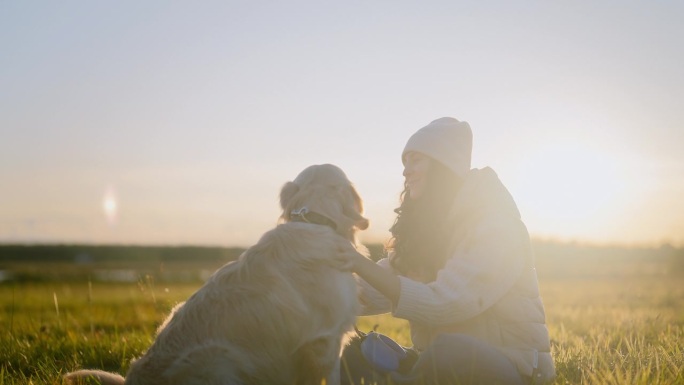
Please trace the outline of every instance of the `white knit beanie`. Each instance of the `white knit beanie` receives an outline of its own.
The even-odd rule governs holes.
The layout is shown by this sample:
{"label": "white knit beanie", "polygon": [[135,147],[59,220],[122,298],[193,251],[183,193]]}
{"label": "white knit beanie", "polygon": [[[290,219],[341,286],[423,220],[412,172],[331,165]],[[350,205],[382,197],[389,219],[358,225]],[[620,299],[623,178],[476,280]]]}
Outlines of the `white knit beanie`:
{"label": "white knit beanie", "polygon": [[420,152],[438,161],[446,166],[454,172],[459,177],[464,178],[471,167],[472,139],[472,132],[469,125],[466,121],[461,122],[456,119],[449,117],[444,117],[433,121],[426,126],[420,129],[410,137],[402,153],[402,161],[404,161],[405,154],[410,151]]}

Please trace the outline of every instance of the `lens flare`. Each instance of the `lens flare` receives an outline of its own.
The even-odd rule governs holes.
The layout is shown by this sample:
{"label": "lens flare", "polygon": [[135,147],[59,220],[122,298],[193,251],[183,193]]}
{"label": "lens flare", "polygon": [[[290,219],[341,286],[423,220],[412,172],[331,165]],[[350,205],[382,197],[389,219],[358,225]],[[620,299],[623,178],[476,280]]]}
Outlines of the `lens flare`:
{"label": "lens flare", "polygon": [[116,197],[114,190],[110,188],[106,192],[104,196],[102,205],[105,218],[108,224],[112,225],[116,224],[118,211],[118,205]]}

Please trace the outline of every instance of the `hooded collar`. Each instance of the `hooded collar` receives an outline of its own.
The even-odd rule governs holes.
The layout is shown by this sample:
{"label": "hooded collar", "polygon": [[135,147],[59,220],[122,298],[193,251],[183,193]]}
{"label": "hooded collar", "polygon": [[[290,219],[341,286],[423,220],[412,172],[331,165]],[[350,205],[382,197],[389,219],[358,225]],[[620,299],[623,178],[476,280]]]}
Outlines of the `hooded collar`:
{"label": "hooded collar", "polygon": [[488,167],[480,169],[471,169],[465,176],[463,184],[456,196],[449,214],[452,219],[460,222],[492,212],[501,213],[508,213],[519,219],[520,213],[512,196],[500,180],[494,170]]}

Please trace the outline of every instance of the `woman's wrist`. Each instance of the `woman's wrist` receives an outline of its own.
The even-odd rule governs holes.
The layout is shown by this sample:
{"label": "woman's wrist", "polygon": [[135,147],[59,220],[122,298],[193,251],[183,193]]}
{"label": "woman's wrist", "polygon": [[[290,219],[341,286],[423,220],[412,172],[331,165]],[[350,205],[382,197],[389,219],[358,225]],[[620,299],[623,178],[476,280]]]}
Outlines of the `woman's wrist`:
{"label": "woman's wrist", "polygon": [[352,271],[377,290],[391,300],[394,305],[397,303],[400,292],[400,281],[397,275],[390,271],[376,264],[376,263],[362,255],[359,254],[352,257]]}

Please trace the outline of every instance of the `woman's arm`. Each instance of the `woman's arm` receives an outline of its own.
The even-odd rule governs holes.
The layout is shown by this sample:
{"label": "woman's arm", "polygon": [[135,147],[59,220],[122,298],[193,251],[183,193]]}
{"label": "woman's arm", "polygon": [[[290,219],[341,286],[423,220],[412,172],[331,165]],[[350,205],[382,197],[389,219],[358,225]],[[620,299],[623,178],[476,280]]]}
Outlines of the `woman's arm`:
{"label": "woman's arm", "polygon": [[400,277],[400,296],[393,309],[393,316],[415,322],[437,326],[457,323],[473,318],[490,307],[504,296],[515,283],[523,272],[525,259],[531,254],[529,237],[525,228],[521,221],[511,218],[493,217],[474,228],[455,251],[442,270],[439,271],[435,281],[425,284]]}
{"label": "woman's arm", "polygon": [[350,256],[352,261],[352,271],[391,301],[394,308],[399,300],[401,285],[398,276],[391,271],[380,266],[371,260],[360,254],[354,254]]}

